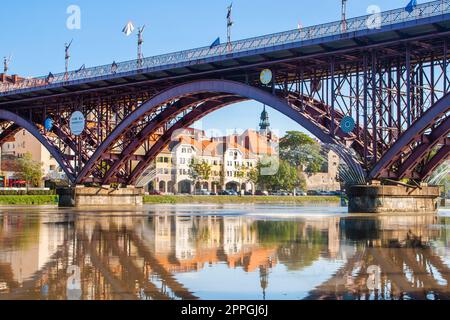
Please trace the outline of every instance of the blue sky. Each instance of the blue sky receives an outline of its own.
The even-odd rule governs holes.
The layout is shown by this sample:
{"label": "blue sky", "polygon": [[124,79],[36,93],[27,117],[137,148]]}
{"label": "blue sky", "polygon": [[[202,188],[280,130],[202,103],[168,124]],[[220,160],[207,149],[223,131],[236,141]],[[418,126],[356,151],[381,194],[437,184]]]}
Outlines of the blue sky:
{"label": "blue sky", "polygon": [[[210,45],[219,35],[223,42],[226,38],[226,8],[231,1],[219,0],[166,0],[162,1],[148,0],[94,0],[65,1],[47,0],[34,1],[24,0],[4,0],[0,7],[0,57],[7,56],[12,52],[13,58],[10,72],[26,76],[35,76],[64,71],[64,43],[73,39],[71,69],[77,69],[84,63],[87,67],[136,58],[136,35],[126,37],[121,31],[127,21],[132,20],[136,26],[146,24],[143,52],[145,56],[149,56],[202,46]],[[297,28],[299,20],[305,26],[340,20],[340,0],[234,0],[234,19],[233,40]],[[236,128],[257,128],[262,106],[254,102],[248,102],[232,106],[209,115],[198,127],[219,129],[224,132]],[[348,0],[348,17],[365,15],[369,5],[378,5],[383,11],[405,6],[409,0]],[[281,131],[302,129],[296,124],[274,110],[269,110],[273,128]],[[66,28],[66,21],[69,16],[66,12],[68,6],[74,4],[81,8],[81,30],[70,30]]]}

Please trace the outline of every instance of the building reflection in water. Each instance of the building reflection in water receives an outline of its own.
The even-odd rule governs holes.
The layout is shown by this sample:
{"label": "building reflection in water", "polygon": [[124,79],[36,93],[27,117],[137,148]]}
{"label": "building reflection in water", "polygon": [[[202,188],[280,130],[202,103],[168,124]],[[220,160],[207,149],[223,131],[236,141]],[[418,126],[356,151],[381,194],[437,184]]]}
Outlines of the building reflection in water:
{"label": "building reflection in water", "polygon": [[[450,299],[448,255],[449,241],[448,218],[435,216],[334,216],[315,218],[300,218],[289,220],[261,219],[243,216],[180,216],[171,211],[148,216],[127,214],[113,216],[91,215],[58,215],[44,214],[26,215],[9,212],[0,213],[0,299],[72,299],[95,300],[123,299],[128,300],[205,299],[212,298],[201,292],[200,285],[207,286],[220,293],[220,284],[229,277],[254,275],[253,299],[283,298],[278,280],[282,277],[294,274],[300,283],[306,283],[306,271],[326,274],[326,280],[299,290],[295,298],[310,299]],[[199,281],[194,285],[184,282],[182,275],[197,275],[202,278],[207,270],[220,268],[221,275],[217,282]],[[339,262],[334,269],[321,270],[318,264],[324,262]],[[240,288],[236,286],[233,298],[240,298]]]}

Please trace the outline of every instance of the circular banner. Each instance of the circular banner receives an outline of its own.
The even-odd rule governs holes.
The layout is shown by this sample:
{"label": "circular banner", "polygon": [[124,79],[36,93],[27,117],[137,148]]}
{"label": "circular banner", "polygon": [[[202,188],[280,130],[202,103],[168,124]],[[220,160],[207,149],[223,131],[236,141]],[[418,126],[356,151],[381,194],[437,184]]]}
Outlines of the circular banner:
{"label": "circular banner", "polygon": [[272,81],[273,75],[272,71],[269,69],[265,69],[261,72],[260,76],[260,80],[262,84],[267,85]]}
{"label": "circular banner", "polygon": [[347,116],[343,118],[341,122],[341,128],[344,133],[350,133],[354,130],[356,126],[355,121],[352,117],[348,116]]}
{"label": "circular banner", "polygon": [[77,136],[81,135],[85,128],[85,118],[83,114],[79,111],[77,111],[73,113],[70,119],[70,129],[73,135]]}
{"label": "circular banner", "polygon": [[47,118],[44,123],[44,127],[46,131],[51,131],[53,127],[53,120],[51,118]]}

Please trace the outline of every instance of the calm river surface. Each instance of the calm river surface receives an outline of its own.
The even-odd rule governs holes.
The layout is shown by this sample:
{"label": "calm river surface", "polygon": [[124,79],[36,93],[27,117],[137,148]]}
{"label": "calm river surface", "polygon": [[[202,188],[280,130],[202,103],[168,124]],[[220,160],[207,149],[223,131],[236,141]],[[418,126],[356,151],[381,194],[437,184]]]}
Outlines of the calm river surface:
{"label": "calm river surface", "polygon": [[91,300],[136,299],[146,300],[161,299],[392,299],[450,299],[450,209],[442,209],[438,215],[377,216],[347,215],[344,208],[328,207],[297,207],[277,205],[187,205],[167,206],[146,206],[138,211],[102,210],[89,211],[51,208],[0,208],[0,299],[76,299]]}

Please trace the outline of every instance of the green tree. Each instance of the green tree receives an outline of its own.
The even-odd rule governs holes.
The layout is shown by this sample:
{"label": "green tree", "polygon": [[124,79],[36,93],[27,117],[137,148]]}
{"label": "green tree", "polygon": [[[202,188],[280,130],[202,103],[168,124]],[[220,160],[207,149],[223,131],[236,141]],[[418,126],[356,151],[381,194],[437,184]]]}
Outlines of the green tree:
{"label": "green tree", "polygon": [[290,191],[297,189],[306,190],[306,181],[301,170],[293,165],[286,161],[282,160],[279,163],[278,170],[273,175],[268,175],[262,174],[263,170],[262,170],[266,165],[259,163],[256,174],[258,183],[263,189],[275,191],[283,190]]}
{"label": "green tree", "polygon": [[32,159],[32,155],[30,153],[26,153],[23,157],[16,159],[18,173],[16,171],[16,177],[25,181],[26,181],[27,190],[31,186],[38,187],[41,183],[43,176],[43,164]]}
{"label": "green tree", "polygon": [[316,173],[320,171],[325,161],[324,157],[321,154],[321,147],[319,143],[304,133],[295,131],[289,131],[280,141],[280,158],[298,167],[301,167],[306,173]]}
{"label": "green tree", "polygon": [[193,181],[195,186],[198,182],[204,182],[209,181],[212,172],[212,168],[210,164],[203,160],[201,161],[197,159],[193,159],[189,166],[190,170],[190,177]]}
{"label": "green tree", "polygon": [[253,183],[256,188],[259,183],[259,172],[258,168],[251,168],[248,172],[248,181],[252,183]]}

